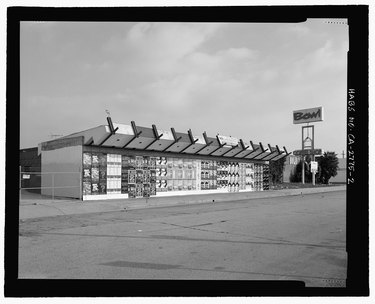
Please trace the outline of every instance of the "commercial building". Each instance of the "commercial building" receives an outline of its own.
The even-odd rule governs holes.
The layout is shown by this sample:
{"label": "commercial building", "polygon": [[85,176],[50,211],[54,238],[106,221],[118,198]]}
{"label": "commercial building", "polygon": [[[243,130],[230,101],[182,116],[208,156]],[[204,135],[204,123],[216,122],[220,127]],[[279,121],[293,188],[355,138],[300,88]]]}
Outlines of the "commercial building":
{"label": "commercial building", "polygon": [[337,175],[333,177],[330,178],[329,182],[333,184],[346,184],[347,180],[347,174],[346,176],[347,166],[347,159],[345,158],[339,158],[338,161],[339,162],[338,164]]}
{"label": "commercial building", "polygon": [[40,193],[41,177],[40,173],[41,169],[41,156],[38,152],[38,148],[36,146],[35,148],[21,149],[19,155],[20,177],[20,188],[28,188],[28,191],[36,193]]}
{"label": "commercial building", "polygon": [[107,124],[49,141],[40,144],[42,180],[42,194],[51,195],[51,190],[55,196],[73,197],[84,200],[178,195],[226,192],[253,191],[269,190],[269,163],[289,155],[286,149],[280,150],[278,146],[265,148],[261,143],[254,145],[252,141],[247,145],[243,140],[228,136],[217,135],[209,138],[205,132],[201,135],[193,135],[191,130],[185,132],[176,132],[173,127],[169,130],[160,130],[153,124],[151,128],[137,126],[132,120],[131,125],[115,123],[108,117]]}

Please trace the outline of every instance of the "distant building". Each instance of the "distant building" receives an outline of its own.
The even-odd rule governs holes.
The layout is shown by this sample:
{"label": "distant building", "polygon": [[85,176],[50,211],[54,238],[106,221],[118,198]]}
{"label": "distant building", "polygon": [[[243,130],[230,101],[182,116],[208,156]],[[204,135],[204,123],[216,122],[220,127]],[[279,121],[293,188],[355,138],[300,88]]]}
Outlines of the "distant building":
{"label": "distant building", "polygon": [[[19,159],[21,185],[22,188],[41,188],[41,174],[40,176],[41,168],[41,155],[38,151],[38,146],[33,148],[23,149],[20,150]],[[33,192],[40,193],[40,189],[31,189],[28,191]]]}
{"label": "distant building", "polygon": [[347,159],[345,158],[339,158],[339,167],[337,171],[337,175],[334,177],[330,177],[332,178],[328,181],[331,183],[346,183],[346,173],[347,165],[346,167]]}
{"label": "distant building", "polygon": [[290,182],[290,179],[292,175],[295,171],[296,167],[300,160],[300,156],[292,155],[288,155],[286,158],[284,170],[283,175],[283,182],[287,182],[286,183]]}

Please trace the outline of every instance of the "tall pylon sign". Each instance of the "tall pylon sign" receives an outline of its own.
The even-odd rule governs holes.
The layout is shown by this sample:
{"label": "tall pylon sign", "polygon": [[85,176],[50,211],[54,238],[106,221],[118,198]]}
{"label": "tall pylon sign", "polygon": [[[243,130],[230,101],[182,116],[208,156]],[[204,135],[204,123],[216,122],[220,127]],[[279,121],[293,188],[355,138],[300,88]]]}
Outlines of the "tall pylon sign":
{"label": "tall pylon sign", "polygon": [[294,155],[301,155],[302,161],[302,183],[305,184],[305,167],[304,169],[305,157],[307,155],[312,155],[312,161],[310,165],[313,176],[313,183],[315,186],[315,174],[317,170],[315,159],[315,155],[320,154],[322,149],[314,149],[314,125],[308,125],[312,122],[316,122],[323,121],[323,107],[312,108],[293,111],[293,124],[307,124],[304,126],[302,126],[302,150],[298,150],[294,151]]}

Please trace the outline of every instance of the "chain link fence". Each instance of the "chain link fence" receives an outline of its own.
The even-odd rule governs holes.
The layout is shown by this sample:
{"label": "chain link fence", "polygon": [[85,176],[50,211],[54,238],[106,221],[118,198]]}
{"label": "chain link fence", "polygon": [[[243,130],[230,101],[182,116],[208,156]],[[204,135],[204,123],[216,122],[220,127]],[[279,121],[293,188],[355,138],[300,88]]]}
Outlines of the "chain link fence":
{"label": "chain link fence", "polygon": [[24,168],[20,168],[19,179],[19,196],[21,204],[35,203],[39,201],[49,201],[74,200],[81,199],[81,189],[82,185],[80,172],[35,172]]}

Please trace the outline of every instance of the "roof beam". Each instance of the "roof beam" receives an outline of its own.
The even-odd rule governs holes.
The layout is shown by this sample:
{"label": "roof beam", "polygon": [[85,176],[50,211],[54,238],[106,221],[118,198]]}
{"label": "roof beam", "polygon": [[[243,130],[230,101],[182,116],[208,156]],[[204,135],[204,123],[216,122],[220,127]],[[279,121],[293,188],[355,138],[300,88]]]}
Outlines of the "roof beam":
{"label": "roof beam", "polygon": [[209,146],[214,142],[212,141],[210,142],[205,145],[200,149],[195,152],[194,154],[196,154],[202,150],[203,150]]}
{"label": "roof beam", "polygon": [[208,141],[208,138],[205,130],[203,133],[203,135],[204,139],[207,145]]}
{"label": "roof beam", "polygon": [[[259,144],[262,150],[262,152],[265,152],[266,151],[263,146],[261,142],[259,142]],[[268,149],[267,148],[267,150],[268,150]]]}
{"label": "roof beam", "polygon": [[284,155],[283,153],[276,156],[269,160],[270,161],[276,161],[285,157],[291,154],[291,152],[289,153]]}
{"label": "roof beam", "polygon": [[102,146],[111,136],[115,134],[118,129],[118,127],[115,129],[114,129],[112,121],[110,117],[107,117],[107,120],[110,131],[110,134],[107,136],[106,137],[100,144],[99,142],[99,146]]}
{"label": "roof beam", "polygon": [[154,143],[160,139],[163,135],[164,134],[159,135],[157,129],[155,125],[153,123],[152,127],[155,138],[153,141],[144,148],[145,150],[149,147]]}
{"label": "roof beam", "polygon": [[94,142],[93,137],[92,137],[84,144],[87,145],[92,145]]}
{"label": "roof beam", "polygon": [[245,146],[245,145],[242,139],[240,139],[240,143],[243,150],[247,150],[245,149],[249,148],[249,146]]}
{"label": "roof beam", "polygon": [[192,144],[194,142],[194,138],[191,130],[190,128],[188,131],[189,138]]}
{"label": "roof beam", "polygon": [[108,125],[110,129],[111,133],[115,133],[113,124],[110,116],[108,116],[107,119]]}
{"label": "roof beam", "polygon": [[273,157],[279,155],[278,151],[276,150],[270,153],[271,154],[266,155],[258,160],[268,160],[270,159],[265,159],[271,156],[272,159]]}
{"label": "roof beam", "polygon": [[[283,145],[284,151],[280,151],[279,147],[276,145],[277,150],[279,153],[279,154],[267,160],[270,161],[275,161],[283,158],[284,157],[288,156],[289,155],[293,153],[291,152],[288,153],[286,147],[285,149],[285,145],[284,147]],[[287,154],[283,155],[283,153],[284,152]],[[283,157],[280,157],[281,156]]]}
{"label": "roof beam", "polygon": [[[254,157],[254,159],[259,160],[261,160],[263,157],[268,156],[269,156],[269,154],[261,155],[264,153],[268,153],[267,150],[268,152],[268,148],[266,149],[261,153]],[[262,157],[258,158],[257,157],[261,156]]]}
{"label": "roof beam", "polygon": [[177,138],[177,136],[175,132],[174,128],[171,128],[172,133],[174,138],[174,142],[172,143],[163,150],[161,151],[164,152],[174,145],[175,143],[179,142],[179,139],[180,141],[182,137],[181,136]]}
{"label": "roof beam", "polygon": [[[252,158],[255,157],[259,155],[264,152],[263,146],[261,145],[260,144],[258,148],[255,147],[255,146],[251,140],[250,139],[250,143],[251,145],[253,150],[242,158],[250,159],[254,159]],[[249,158],[245,158],[248,156],[252,154],[252,153],[256,153]]]}
{"label": "roof beam", "polygon": [[132,142],[142,134],[142,131],[138,132],[136,125],[134,121],[131,121],[131,125],[133,130],[134,135],[132,139],[125,144],[122,148],[125,148]]}
{"label": "roof beam", "polygon": [[252,141],[250,139],[250,142],[251,146],[254,151],[258,149],[260,148],[255,148],[255,147]]}
{"label": "roof beam", "polygon": [[[242,148],[242,150],[235,154],[231,156],[234,157],[239,154],[246,150],[248,147],[249,149],[249,146],[245,146],[245,144],[244,144],[242,139],[240,139],[240,144]],[[251,153],[250,151],[249,155]]]}
{"label": "roof beam", "polygon": [[218,136],[216,136],[216,138],[219,144],[219,147],[216,149],[210,152],[208,155],[211,155],[215,152],[221,148],[225,145],[225,143],[223,144],[220,143]]}
{"label": "roof beam", "polygon": [[182,150],[178,152],[180,153],[184,152],[184,151],[196,143],[199,139],[196,139],[192,142]]}
{"label": "roof beam", "polygon": [[265,155],[260,158],[257,159],[260,160],[266,160],[266,158],[270,157],[272,154],[277,153],[279,152],[276,150],[273,151],[271,146],[272,145],[268,144],[268,149],[266,149],[270,151],[270,153]]}
{"label": "roof beam", "polygon": [[234,146],[232,146],[232,148],[223,154],[219,156],[224,156],[226,154],[230,152],[238,147],[238,145]]}
{"label": "roof beam", "polygon": [[209,142],[208,143],[208,139],[205,131],[203,134],[204,139],[206,143],[206,145],[204,145],[201,149],[197,150],[194,154],[196,154],[202,150],[209,146],[213,143],[213,141]]}
{"label": "roof beam", "polygon": [[[247,149],[243,149],[237,153],[231,156],[234,157],[241,153],[245,151]],[[251,153],[250,151],[249,155]],[[247,146],[247,148],[248,148],[248,147]]]}
{"label": "roof beam", "polygon": [[[256,150],[252,152],[259,152],[257,153],[250,158],[246,158],[249,159],[253,159],[257,156],[263,153],[264,152],[260,149],[262,148],[259,148]],[[251,154],[250,152],[249,156]]]}
{"label": "roof beam", "polygon": [[260,148],[256,148],[255,150],[252,150],[241,158],[246,158],[246,156],[247,156],[253,153],[253,152],[257,152]]}
{"label": "roof beam", "polygon": [[223,143],[222,145],[220,144],[218,148],[209,153],[208,155],[211,155],[215,152],[220,149],[225,145]]}

